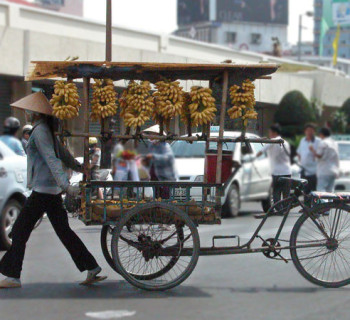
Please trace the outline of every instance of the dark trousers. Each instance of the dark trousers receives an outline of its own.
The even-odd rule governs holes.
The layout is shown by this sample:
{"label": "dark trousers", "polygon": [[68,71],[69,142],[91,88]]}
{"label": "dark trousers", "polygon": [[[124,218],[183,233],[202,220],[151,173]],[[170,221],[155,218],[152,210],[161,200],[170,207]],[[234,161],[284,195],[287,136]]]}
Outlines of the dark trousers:
{"label": "dark trousers", "polygon": [[69,226],[67,212],[63,205],[62,199],[61,195],[52,195],[33,192],[26,202],[26,203],[15,223],[12,232],[12,245],[10,249],[4,256],[0,263],[0,272],[7,277],[20,278],[25,252],[26,244],[35,225],[42,216],[46,212],[49,219],[57,235],[70,254],[78,269],[82,272],[86,270],[92,270],[99,265],[80,239]]}
{"label": "dark trousers", "polygon": [[308,185],[305,188],[305,192],[306,194],[310,194],[312,191],[316,191],[317,189],[317,177],[316,175],[306,176],[303,173],[301,176],[302,179],[306,179],[308,181]]}
{"label": "dark trousers", "polygon": [[[289,197],[290,193],[290,183],[288,182],[283,181],[279,181],[279,178],[283,177],[287,177],[289,178],[292,176],[290,175],[274,175],[272,176],[273,180],[273,200],[274,204],[281,200],[281,198],[282,194],[284,199],[285,198]],[[279,210],[282,208],[276,208]]]}

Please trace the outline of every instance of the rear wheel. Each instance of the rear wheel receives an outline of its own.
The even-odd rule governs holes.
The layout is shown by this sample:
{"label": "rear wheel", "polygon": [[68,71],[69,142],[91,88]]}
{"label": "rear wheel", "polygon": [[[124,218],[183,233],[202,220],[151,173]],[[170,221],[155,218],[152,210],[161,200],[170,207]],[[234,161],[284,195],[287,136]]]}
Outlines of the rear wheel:
{"label": "rear wheel", "polygon": [[197,263],[199,254],[199,235],[196,227],[190,218],[178,208],[163,204],[150,204],[141,206],[129,212],[120,222],[113,232],[112,243],[112,251],[113,259],[121,275],[129,282],[133,285],[144,290],[157,291],[166,290],[174,287],[180,284],[191,274]]}
{"label": "rear wheel", "polygon": [[224,211],[224,216],[229,217],[237,217],[239,214],[241,202],[240,199],[240,195],[238,186],[236,184],[232,184],[230,187],[228,192],[226,201],[223,207]]}
{"label": "rear wheel", "polygon": [[[312,211],[314,220],[304,213],[297,221],[292,231],[290,242],[292,259],[295,266],[302,276],[314,284],[325,287],[335,288],[344,286],[350,284],[350,207],[341,203],[327,203],[316,206]],[[305,246],[300,249],[295,246]]]}
{"label": "rear wheel", "polygon": [[0,222],[1,222],[0,233],[0,244],[1,248],[7,250],[11,247],[12,241],[10,234],[12,230],[14,224],[16,220],[19,215],[22,208],[22,206],[17,200],[11,199],[13,200],[9,200],[3,209],[1,213],[1,217]]}
{"label": "rear wheel", "polygon": [[102,229],[101,230],[101,235],[100,239],[102,251],[105,259],[109,265],[114,271],[118,272],[118,271],[114,263],[112,256],[111,248],[111,244],[113,229],[116,227],[108,225],[103,225]]}

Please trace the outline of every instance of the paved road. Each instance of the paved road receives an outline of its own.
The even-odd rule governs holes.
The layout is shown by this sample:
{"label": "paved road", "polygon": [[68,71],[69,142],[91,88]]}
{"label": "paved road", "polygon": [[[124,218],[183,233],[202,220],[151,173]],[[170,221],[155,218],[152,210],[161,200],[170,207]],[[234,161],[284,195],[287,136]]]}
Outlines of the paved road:
{"label": "paved road", "polygon": [[[217,319],[292,320],[311,320],[348,319],[350,313],[347,308],[350,302],[350,291],[346,288],[333,290],[316,287],[303,279],[297,272],[291,263],[268,260],[261,253],[242,256],[225,256],[200,258],[197,268],[189,279],[179,287],[167,292],[156,293],[144,292],[133,288],[109,268],[103,259],[99,241],[99,228],[85,227],[78,221],[72,221],[72,226],[105,268],[104,272],[109,276],[109,280],[102,284],[89,288],[81,287],[76,283],[84,277],[75,268],[68,255],[55,236],[48,220],[44,222],[33,234],[29,242],[24,267],[22,289],[0,291],[0,320],[66,320],[94,319],[90,316],[98,316],[98,319],[119,319],[124,315],[123,319],[147,319],[151,320],[162,319],[205,319],[212,320]],[[245,205],[243,215],[236,219],[226,219],[221,226],[204,226],[200,230],[202,244],[209,244],[213,234],[238,234],[247,239],[250,233],[258,223],[249,213],[258,211],[259,205]],[[273,234],[280,218],[272,218],[261,235],[268,237]],[[287,238],[296,216],[286,226],[287,231],[283,236]]]}

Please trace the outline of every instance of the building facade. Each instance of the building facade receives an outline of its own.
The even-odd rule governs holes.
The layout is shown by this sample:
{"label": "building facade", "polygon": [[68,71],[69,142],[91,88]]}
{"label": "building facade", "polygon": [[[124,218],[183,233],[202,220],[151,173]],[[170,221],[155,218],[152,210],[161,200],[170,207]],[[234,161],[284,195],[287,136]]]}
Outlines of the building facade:
{"label": "building facade", "polygon": [[[323,43],[323,54],[321,55],[328,57],[333,56],[333,42],[336,35],[337,27],[333,27],[329,29],[321,41],[321,28],[323,13],[323,0],[314,0],[314,51],[315,55],[319,55],[320,51],[320,41],[324,42]],[[350,59],[350,26],[342,26],[341,31],[339,43],[338,56],[340,58]]]}
{"label": "building facade", "polygon": [[178,36],[200,41],[222,45],[239,50],[248,50],[258,52],[272,52],[273,42],[273,38],[277,38],[281,44],[282,48],[287,46],[288,6],[288,0],[195,0],[178,0],[178,30],[174,32]]}
{"label": "building facade", "polygon": [[9,2],[40,8],[51,10],[63,13],[70,14],[78,16],[83,16],[83,0],[6,0]]}

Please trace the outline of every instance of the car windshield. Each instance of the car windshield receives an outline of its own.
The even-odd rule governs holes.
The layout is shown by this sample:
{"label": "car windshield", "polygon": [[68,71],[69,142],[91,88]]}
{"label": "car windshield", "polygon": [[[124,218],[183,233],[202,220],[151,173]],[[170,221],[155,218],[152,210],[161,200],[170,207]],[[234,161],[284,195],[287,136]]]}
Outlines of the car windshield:
{"label": "car windshield", "polygon": [[338,144],[339,152],[339,159],[342,160],[350,160],[350,144],[346,143],[340,143]]}
{"label": "car windshield", "polygon": [[[204,141],[200,141],[194,142],[191,144],[185,141],[177,141],[172,144],[172,149],[176,158],[203,158],[205,154],[205,143]],[[227,143],[223,143],[223,151],[233,151],[234,149],[235,143],[229,142]],[[210,150],[217,150],[217,143],[215,142],[210,142],[209,149]]]}

